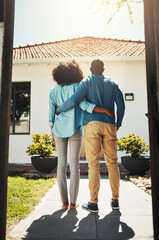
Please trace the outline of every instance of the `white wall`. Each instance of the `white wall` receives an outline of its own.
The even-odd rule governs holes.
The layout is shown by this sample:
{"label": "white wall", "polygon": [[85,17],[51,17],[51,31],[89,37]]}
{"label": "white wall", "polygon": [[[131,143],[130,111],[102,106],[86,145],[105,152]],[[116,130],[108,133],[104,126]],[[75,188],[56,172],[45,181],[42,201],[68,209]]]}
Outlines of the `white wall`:
{"label": "white wall", "polygon": [[25,152],[28,145],[31,144],[31,135],[36,132],[41,133],[46,132],[50,134],[50,128],[48,125],[48,111],[49,107],[48,103],[49,99],[49,91],[55,84],[52,79],[51,73],[52,69],[55,64],[39,63],[32,64],[13,64],[13,68],[12,81],[16,82],[31,81],[31,108],[30,117],[31,121],[30,126],[30,135],[10,135],[9,159],[9,163],[30,163],[30,158]]}
{"label": "white wall", "polygon": [[[119,85],[122,90],[124,94],[127,93],[134,93],[134,101],[125,101],[125,114],[122,126],[119,130],[118,133],[118,138],[125,136],[129,133],[135,133],[141,137],[143,137],[147,142],[148,143],[149,142],[148,125],[148,119],[145,115],[146,112],[147,114],[147,98],[146,75],[146,69],[144,60],[143,62],[137,61],[139,62],[122,62],[118,63],[108,64],[108,72],[109,74],[114,80],[118,81]],[[125,154],[120,152],[119,151],[118,156],[124,155]]]}
{"label": "white wall", "polygon": [[[29,64],[23,63],[19,63],[13,64],[13,70],[12,81],[31,81],[31,124],[30,135],[10,135],[10,140],[9,163],[26,163],[30,162],[30,157],[25,153],[27,145],[31,144],[31,134],[38,132],[42,133],[45,132],[50,133],[50,129],[48,125],[48,111],[49,107],[48,103],[49,99],[49,91],[54,85],[51,74],[53,68],[57,63],[33,63]],[[148,142],[148,120],[145,114],[147,111],[147,101],[146,78],[145,61],[104,61],[105,65],[105,70],[104,74],[110,76],[114,80],[118,82],[121,89],[124,93],[134,93],[134,101],[125,102],[126,106],[126,110],[123,125],[118,132],[118,138],[122,137],[126,135],[131,132],[133,132],[142,137]],[[78,61],[84,72],[85,76],[90,75],[90,61]],[[119,158],[120,160],[121,153],[119,153]]]}
{"label": "white wall", "polygon": [[112,77],[112,79],[118,82],[120,87],[124,94],[127,93],[134,93],[134,101],[125,101],[126,108],[125,115],[123,122],[123,125],[119,131],[119,137],[121,137],[126,134],[126,135],[131,132],[133,132],[143,137],[148,141],[148,120],[146,116],[145,117],[145,113],[147,113],[147,101],[146,78],[146,74],[145,63],[143,62],[121,62],[119,63],[110,63],[106,66],[108,66],[108,75]]}

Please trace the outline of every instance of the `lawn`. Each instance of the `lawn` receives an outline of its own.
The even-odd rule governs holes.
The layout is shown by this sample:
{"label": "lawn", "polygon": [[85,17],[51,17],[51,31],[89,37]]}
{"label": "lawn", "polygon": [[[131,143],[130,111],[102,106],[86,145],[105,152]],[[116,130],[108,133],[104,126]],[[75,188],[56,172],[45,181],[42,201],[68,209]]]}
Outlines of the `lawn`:
{"label": "lawn", "polygon": [[56,178],[52,178],[46,179],[42,178],[34,179],[27,179],[18,175],[14,176],[9,176],[8,179],[8,190],[7,211],[7,225],[9,226],[18,222],[22,219],[26,217],[34,208],[34,207],[41,199],[51,187],[55,184],[56,180]]}

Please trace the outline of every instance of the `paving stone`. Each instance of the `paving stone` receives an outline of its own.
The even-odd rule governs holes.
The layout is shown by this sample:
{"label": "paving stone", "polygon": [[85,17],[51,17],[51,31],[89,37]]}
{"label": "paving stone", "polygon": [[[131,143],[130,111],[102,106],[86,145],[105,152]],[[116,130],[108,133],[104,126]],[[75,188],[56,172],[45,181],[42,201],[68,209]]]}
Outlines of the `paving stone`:
{"label": "paving stone", "polygon": [[[89,201],[88,176],[82,176],[80,182],[80,187],[78,199],[80,206],[75,210],[66,210],[68,211],[61,210],[61,205],[57,183],[53,186],[31,214],[17,225],[8,236],[6,240],[21,240],[25,239],[44,240],[50,239],[67,240],[109,240],[144,239],[153,239],[152,214],[152,209],[151,196],[146,193],[128,180],[121,179],[120,194],[120,210],[112,211],[110,205],[111,193],[109,183],[108,176],[101,176],[101,185],[99,195],[99,213],[97,214],[86,211],[81,208],[82,203]],[[69,178],[68,180],[68,186],[69,184]]]}

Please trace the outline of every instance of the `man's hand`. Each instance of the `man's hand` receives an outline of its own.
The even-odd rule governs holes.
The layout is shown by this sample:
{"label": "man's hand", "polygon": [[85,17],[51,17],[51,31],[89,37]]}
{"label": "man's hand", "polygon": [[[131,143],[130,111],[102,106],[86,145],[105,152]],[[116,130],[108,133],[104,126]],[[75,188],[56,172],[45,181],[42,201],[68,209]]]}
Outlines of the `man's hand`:
{"label": "man's hand", "polygon": [[55,111],[55,112],[57,116],[60,114],[57,110],[57,107]]}
{"label": "man's hand", "polygon": [[120,126],[117,126],[117,132],[119,130]]}

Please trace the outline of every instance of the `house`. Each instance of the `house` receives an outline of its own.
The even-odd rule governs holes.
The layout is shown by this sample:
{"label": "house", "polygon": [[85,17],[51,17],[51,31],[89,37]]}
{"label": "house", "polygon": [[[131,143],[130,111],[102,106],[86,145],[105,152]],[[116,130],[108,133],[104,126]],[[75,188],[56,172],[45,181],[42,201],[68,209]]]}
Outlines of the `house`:
{"label": "house", "polygon": [[[52,69],[60,62],[75,59],[80,65],[84,72],[85,76],[90,75],[90,65],[92,60],[98,58],[105,62],[105,70],[104,74],[111,77],[113,80],[117,81],[124,94],[125,99],[126,109],[123,125],[118,132],[118,138],[122,137],[131,132],[133,132],[142,137],[148,142],[148,120],[145,114],[147,111],[146,69],[145,64],[145,43],[141,41],[124,40],[89,37],[84,37],[82,38],[70,39],[61,41],[14,47],[13,52],[12,92],[11,109],[9,159],[9,163],[30,163],[30,158],[26,153],[26,148],[31,142],[31,134],[38,132],[43,133],[45,132],[50,133],[50,129],[48,125],[48,115],[49,107],[48,103],[49,99],[49,90],[55,86],[55,83],[52,79]],[[84,148],[83,148],[81,156],[84,156]]]}

